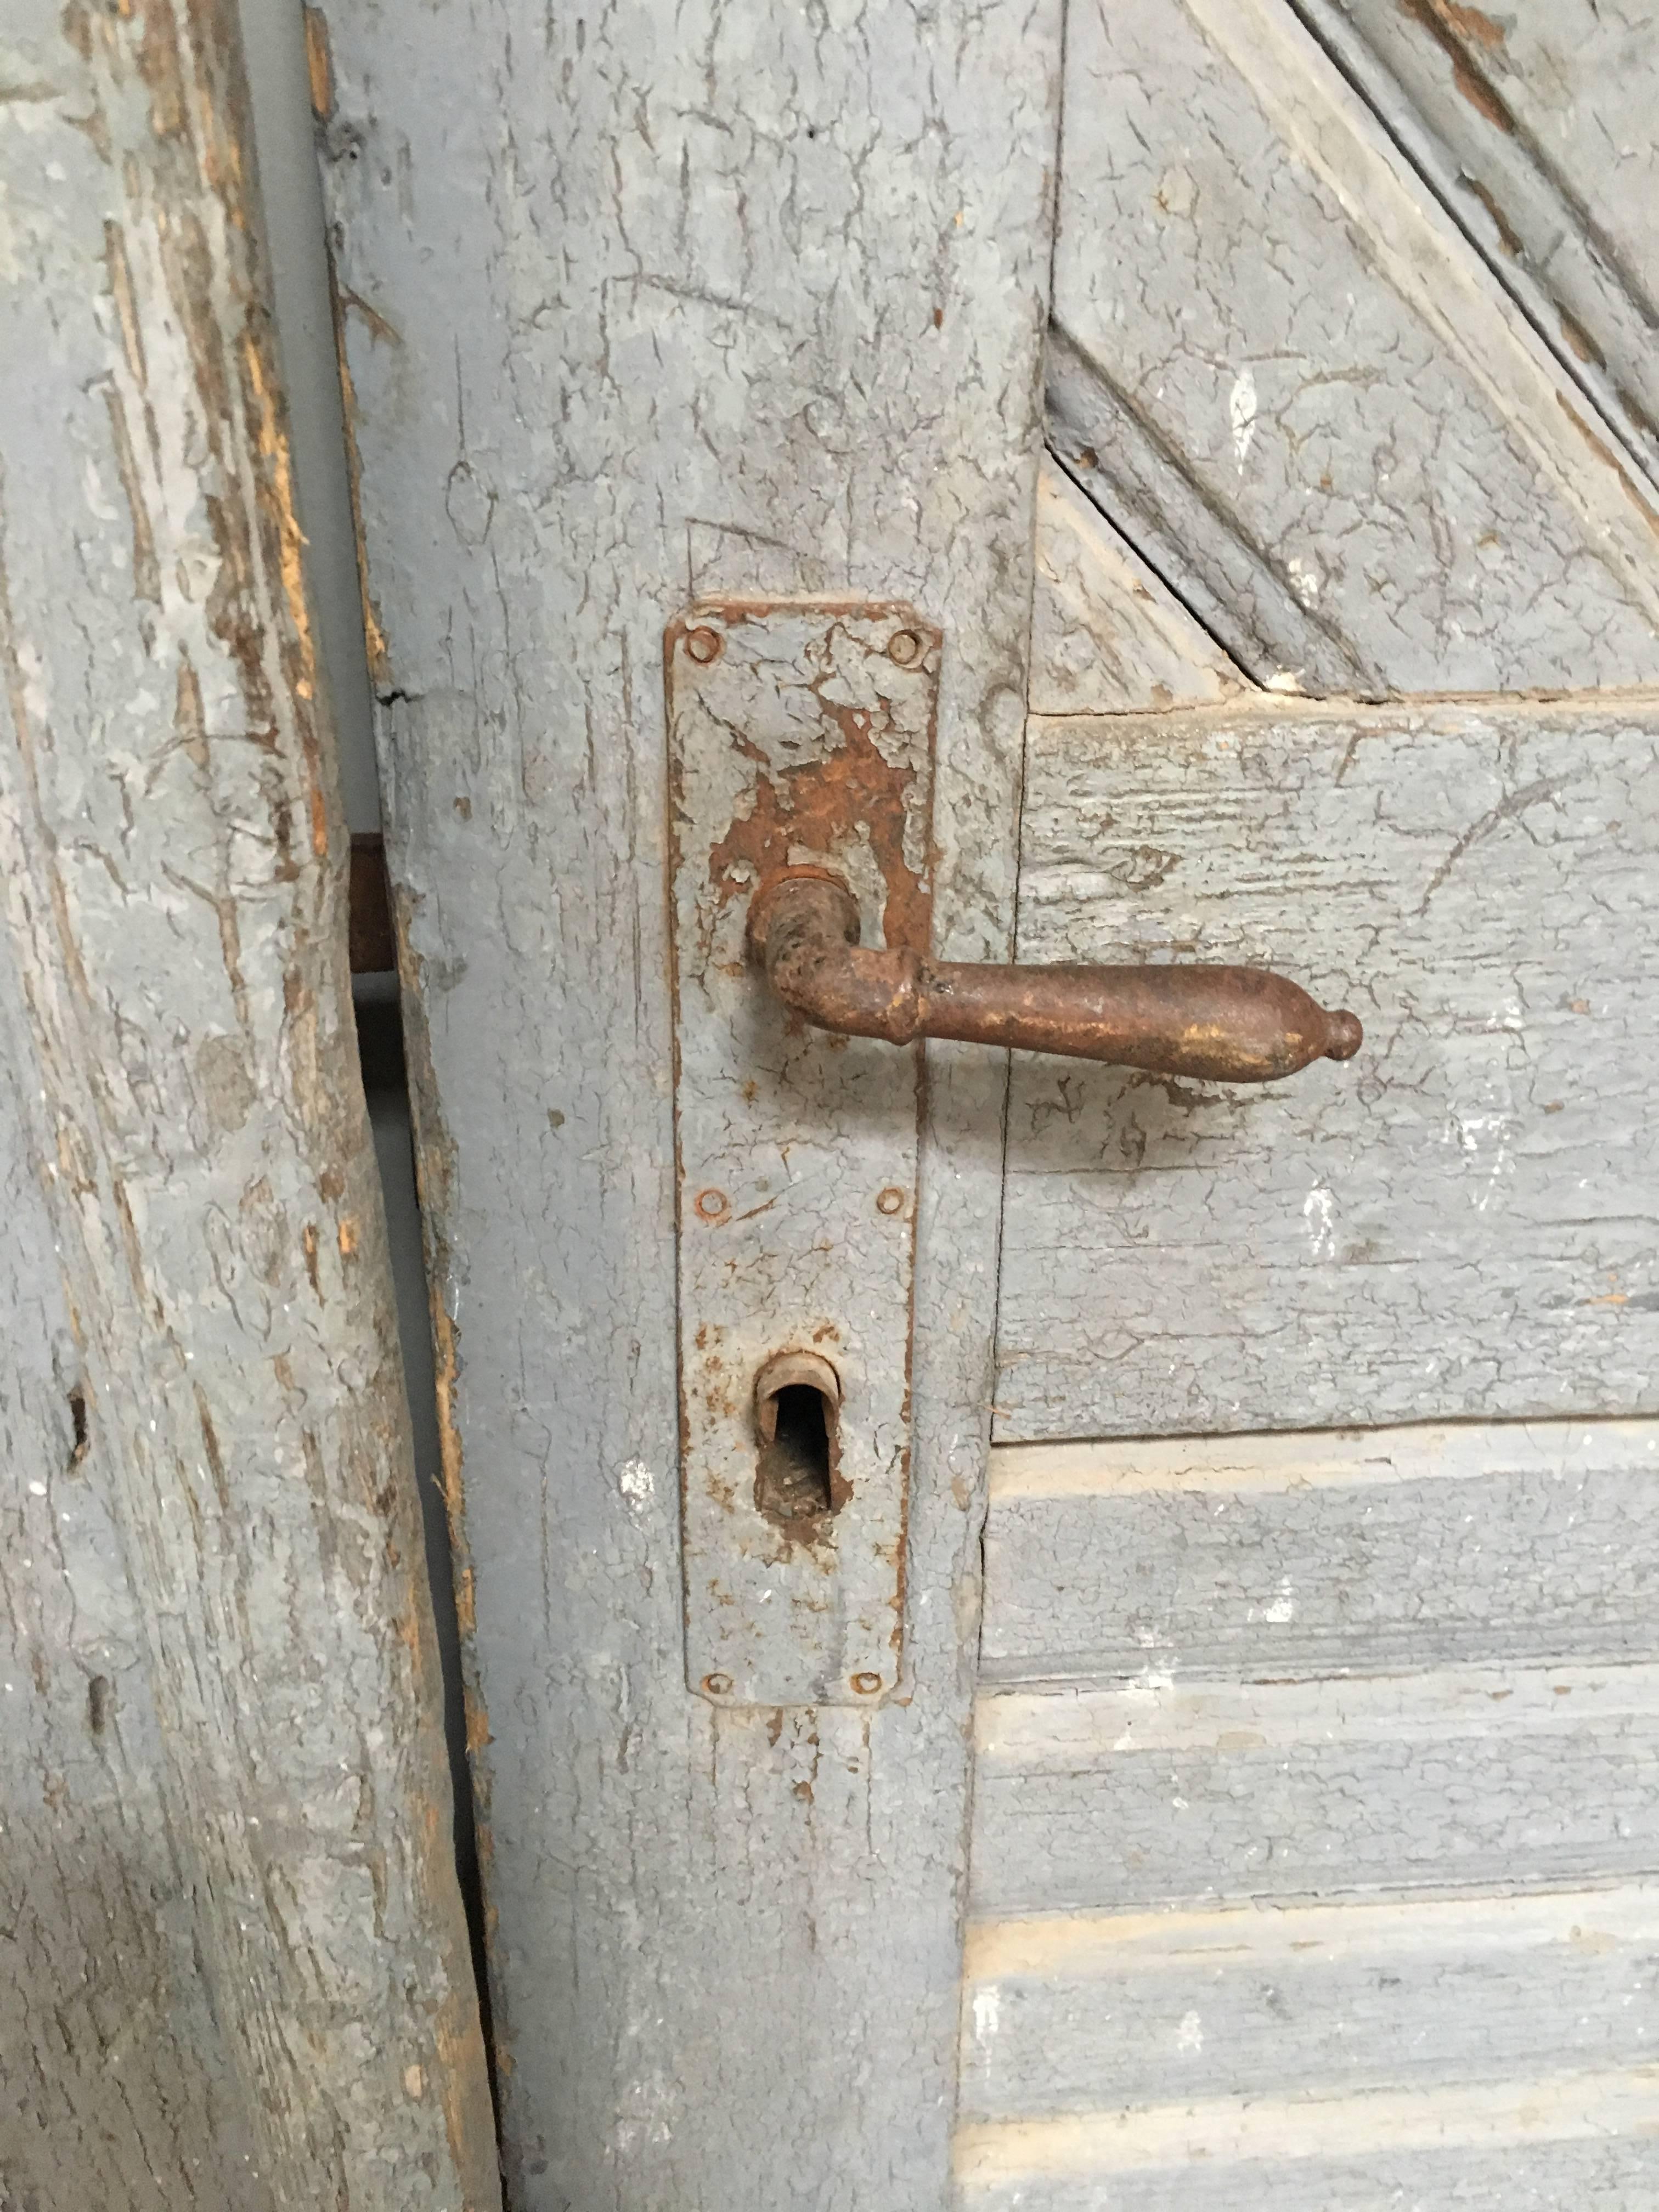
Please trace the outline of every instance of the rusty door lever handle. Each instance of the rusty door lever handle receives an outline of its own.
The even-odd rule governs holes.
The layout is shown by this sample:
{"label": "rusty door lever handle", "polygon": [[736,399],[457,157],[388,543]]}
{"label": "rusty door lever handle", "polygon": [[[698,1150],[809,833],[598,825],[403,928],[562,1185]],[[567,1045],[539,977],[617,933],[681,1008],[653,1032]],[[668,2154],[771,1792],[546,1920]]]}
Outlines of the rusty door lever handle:
{"label": "rusty door lever handle", "polygon": [[1363,1042],[1362,1025],[1353,1012],[1327,1011],[1290,980],[1261,969],[1218,965],[1006,965],[936,962],[904,947],[880,951],[861,946],[859,905],[845,883],[822,872],[788,872],[763,886],[750,905],[750,945],[777,995],[816,1028],[902,1044],[927,1036],[1022,1048],[1201,1079],[1261,1083],[1291,1074],[1320,1058],[1349,1060]]}

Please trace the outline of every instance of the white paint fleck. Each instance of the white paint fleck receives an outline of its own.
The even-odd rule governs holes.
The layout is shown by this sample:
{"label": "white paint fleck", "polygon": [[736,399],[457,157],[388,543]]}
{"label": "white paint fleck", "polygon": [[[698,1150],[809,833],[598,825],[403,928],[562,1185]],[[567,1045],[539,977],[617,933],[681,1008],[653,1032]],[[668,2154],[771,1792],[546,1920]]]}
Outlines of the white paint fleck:
{"label": "white paint fleck", "polygon": [[1304,1199],[1303,1211],[1309,1235],[1311,1255],[1316,1259],[1333,1257],[1335,1249],[1334,1208],[1334,1194],[1328,1187],[1316,1184]]}
{"label": "white paint fleck", "polygon": [[1304,606],[1310,607],[1316,602],[1322,591],[1324,580],[1322,573],[1314,562],[1292,556],[1287,562],[1288,574],[1293,588]]}
{"label": "white paint fleck", "polygon": [[1280,670],[1275,672],[1267,678],[1265,687],[1270,691],[1282,694],[1298,695],[1302,692],[1302,671]]}
{"label": "white paint fleck", "polygon": [[618,1489],[632,1510],[639,1511],[647,1504],[654,1495],[655,1480],[653,1470],[642,1462],[633,1459],[623,1465],[618,1474]]}
{"label": "white paint fleck", "polygon": [[973,2002],[974,2034],[976,2041],[982,2045],[996,2034],[1000,2027],[1000,1990],[994,1986],[976,1991]]}
{"label": "white paint fleck", "polygon": [[1176,2037],[1176,2049],[1182,2052],[1197,2052],[1202,2050],[1204,2039],[1200,2015],[1197,2011],[1189,2011],[1183,2015],[1177,2028]]}
{"label": "white paint fleck", "polygon": [[45,1483],[37,1480],[29,1481],[27,1487],[30,1495],[39,1498],[43,1498],[47,1495],[47,1488]]}
{"label": "white paint fleck", "polygon": [[1267,1623],[1283,1625],[1294,1620],[1296,1611],[1292,1581],[1287,1575],[1280,1578],[1279,1595],[1273,1602],[1263,1609],[1261,1618]]}
{"label": "white paint fleck", "polygon": [[1255,434],[1257,410],[1257,392],[1252,369],[1248,364],[1237,373],[1228,402],[1234,450],[1241,476]]}

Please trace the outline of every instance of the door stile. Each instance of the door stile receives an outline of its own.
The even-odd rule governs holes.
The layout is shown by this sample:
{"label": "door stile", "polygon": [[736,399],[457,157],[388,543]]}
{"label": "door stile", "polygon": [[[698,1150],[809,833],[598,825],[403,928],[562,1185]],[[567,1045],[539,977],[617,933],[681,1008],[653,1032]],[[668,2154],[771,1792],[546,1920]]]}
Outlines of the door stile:
{"label": "door stile", "polygon": [[831,21],[648,4],[581,25],[521,3],[454,12],[383,0],[333,11],[326,161],[358,464],[391,860],[398,890],[456,1512],[462,1532],[506,2131],[514,2202],[526,2207],[938,2208],[948,2201],[974,1646],[1006,1071],[1000,1060],[932,1049],[920,1188],[905,1696],[880,1708],[714,1708],[686,1687],[679,1542],[663,632],[697,599],[906,600],[941,629],[934,950],[958,957],[1006,957],[1011,941],[1058,78],[1059,8],[879,9]]}

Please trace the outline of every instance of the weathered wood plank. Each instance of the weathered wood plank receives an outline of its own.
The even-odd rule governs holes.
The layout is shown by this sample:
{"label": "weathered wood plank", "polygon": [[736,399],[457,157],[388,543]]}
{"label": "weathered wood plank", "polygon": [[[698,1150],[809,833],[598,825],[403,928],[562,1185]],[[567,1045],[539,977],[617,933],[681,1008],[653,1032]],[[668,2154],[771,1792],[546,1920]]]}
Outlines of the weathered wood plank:
{"label": "weathered wood plank", "polygon": [[402,902],[453,1498],[475,1604],[473,1732],[487,1805],[495,1996],[515,2202],[525,2207],[931,2208],[948,2194],[967,1758],[965,1728],[1006,1079],[993,1062],[932,1054],[921,1203],[909,1547],[911,1704],[860,1711],[716,1712],[684,1686],[678,1501],[662,629],[691,595],[836,592],[907,599],[945,629],[937,798],[939,941],[1001,957],[1011,928],[1058,44],[1054,4],[732,11],[641,0],[597,19],[513,0],[447,8],[380,0],[331,10],[335,92],[328,161],[376,623],[390,847]]}
{"label": "weathered wood plank", "polygon": [[1659,62],[1646,9],[1601,0],[1523,0],[1498,12],[1441,0],[1293,0],[1297,11],[1433,180],[1449,210],[1481,244],[1493,272],[1652,471],[1659,461],[1659,370],[1652,339],[1659,317],[1659,239],[1651,214],[1659,199],[1659,159],[1651,127]]}
{"label": "weathered wood plank", "polygon": [[964,2206],[979,2212],[1511,2212],[1521,2203],[1530,2212],[1644,2212],[1653,2201],[1652,2069],[1644,2067],[1604,2074],[1563,2073],[1472,2087],[1315,2100],[1246,2097],[964,2130],[957,2152]]}
{"label": "weathered wood plank", "polygon": [[1372,694],[1591,686],[1659,678],[1655,512],[1614,428],[1543,344],[1316,43],[1277,0],[1084,0],[1068,22],[1066,143],[1054,276],[1054,437],[1063,463],[1258,682]]}
{"label": "weathered wood plank", "polygon": [[0,2204],[70,2212],[99,2203],[146,2212],[231,2207],[228,2176],[241,2179],[248,2212],[264,2212],[270,2199],[253,2173],[225,2043],[191,1954],[186,1879],[158,1790],[161,1762],[140,1623],[112,1511],[101,1437],[94,1443],[36,1164],[42,1154],[18,1082],[27,1059],[9,951],[0,960],[0,1309],[6,1357],[0,1369]]}
{"label": "weathered wood plank", "polygon": [[1256,1091],[1188,1085],[1032,1058],[1016,1067],[1001,1291],[998,1436],[1007,1440],[1468,1417],[1633,1414],[1659,1408],[1659,1288],[1650,1225],[1659,1210],[1651,998],[1636,946],[1659,927],[1659,716],[1614,703],[1325,714],[1308,708],[1032,723],[1021,903],[1021,957],[1036,960],[1178,957],[1265,962],[1363,1016],[1367,1038],[1359,1059]]}
{"label": "weathered wood plank", "polygon": [[1229,2096],[1321,2097],[1641,2066],[1652,2054],[1650,1991],[1659,1972],[1659,1890],[1636,1885],[1624,1889],[1395,1904],[1008,1921],[977,1925],[970,1933],[963,2033],[962,2113],[969,2124]]}
{"label": "weathered wood plank", "polygon": [[1659,1666],[1607,1668],[1478,1669],[1304,1684],[1173,1683],[1158,1675],[1121,1690],[983,1693],[977,1706],[973,1901],[980,1917],[1247,1899],[1310,1899],[1376,1893],[1609,1881],[1650,1873],[1656,1855],[1650,1809],[1659,1776]]}
{"label": "weathered wood plank", "polygon": [[981,1680],[990,1683],[1132,1678],[1152,1665],[1169,1673],[1279,1680],[1330,1672],[1377,1674],[1457,1662],[1614,1661],[1654,1655],[1659,1606],[1659,1422],[1474,1425],[1318,1436],[1001,1449],[993,1458]]}
{"label": "weathered wood plank", "polygon": [[[5,2185],[52,2212],[104,2203],[447,2212],[499,2201],[477,2008],[453,1869],[433,1643],[374,1168],[355,1060],[345,956],[343,844],[304,604],[231,10],[210,0],[142,0],[123,9],[9,7],[0,138],[9,228],[0,291],[0,658],[9,699],[0,754],[0,846],[31,1176],[43,1177],[79,1364],[57,1381],[83,1391],[88,1455],[75,1469],[33,1337],[21,1337],[24,1443],[54,1462],[23,1474],[31,1549],[11,1557],[34,1694],[34,1784],[0,1878],[24,1887],[23,1929],[45,1928],[64,1989],[7,1995],[6,2099]],[[0,1980],[39,1970],[33,1941],[0,1944]],[[61,1551],[33,1509],[44,1503],[85,1530]],[[127,1597],[99,1520],[103,1497],[131,1581]],[[55,1283],[22,1282],[49,1321]],[[98,1986],[73,1986],[95,1948]]]}

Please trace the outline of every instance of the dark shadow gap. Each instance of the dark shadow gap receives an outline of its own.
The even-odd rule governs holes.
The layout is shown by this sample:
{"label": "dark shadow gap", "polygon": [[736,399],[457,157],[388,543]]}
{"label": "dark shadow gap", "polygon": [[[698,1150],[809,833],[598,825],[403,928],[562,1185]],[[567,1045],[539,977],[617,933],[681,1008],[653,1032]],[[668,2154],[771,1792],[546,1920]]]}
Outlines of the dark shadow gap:
{"label": "dark shadow gap", "polygon": [[395,971],[354,975],[354,1007],[362,1077],[385,1201],[389,1249],[441,1676],[444,1725],[453,1793],[454,1860],[465,1915],[499,2142],[499,2100],[476,1814],[467,1745],[463,1666],[449,1528],[443,1491],[433,1345],[401,1020]]}

